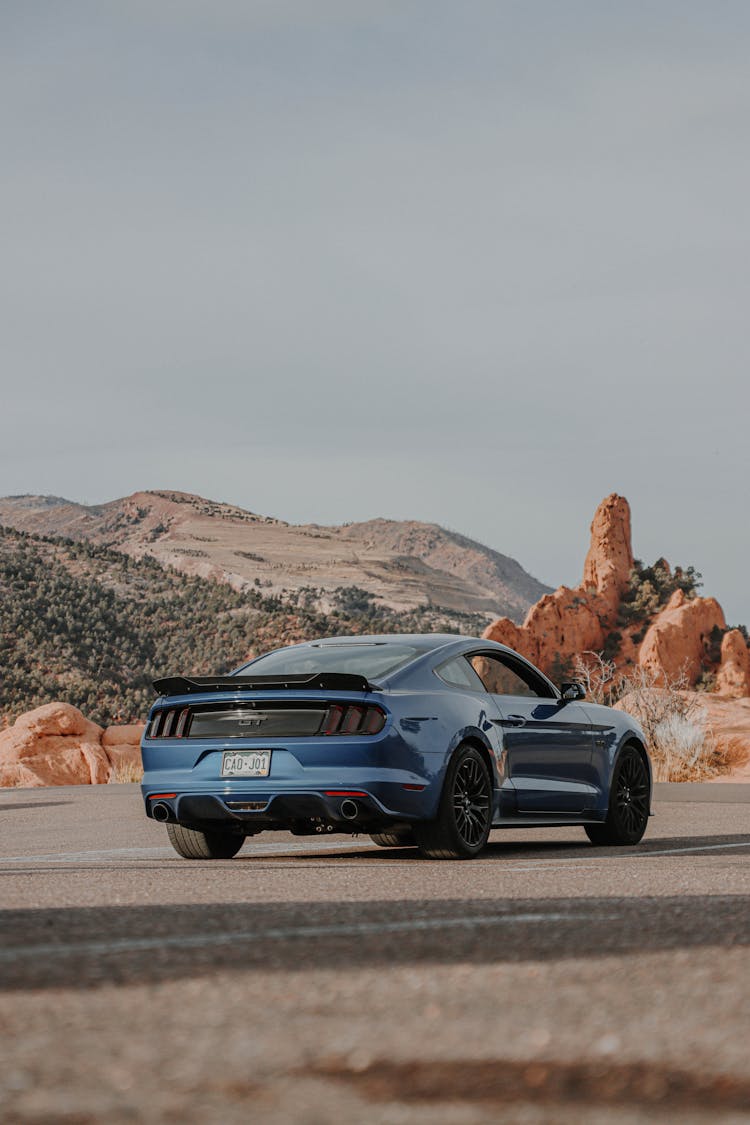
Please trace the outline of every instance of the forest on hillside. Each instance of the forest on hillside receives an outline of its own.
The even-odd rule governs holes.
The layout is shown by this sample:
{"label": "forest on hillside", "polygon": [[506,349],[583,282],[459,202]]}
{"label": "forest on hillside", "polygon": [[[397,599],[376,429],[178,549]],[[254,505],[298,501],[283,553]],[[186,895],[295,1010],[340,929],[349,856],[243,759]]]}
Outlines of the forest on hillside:
{"label": "forest on hillside", "polygon": [[459,615],[430,606],[401,614],[381,605],[373,595],[354,586],[338,589],[330,613],[318,609],[320,592],[313,588],[269,597],[260,589],[238,592],[223,582],[185,575],[148,557],[136,560],[118,551],[68,539],[34,536],[0,526],[0,726],[14,720],[20,713],[56,699],[70,702],[99,724],[124,723],[144,718],[154,697],[152,679],[171,673],[207,674],[228,672],[249,657],[277,646],[315,637],[376,632],[481,632],[486,622],[477,615]]}

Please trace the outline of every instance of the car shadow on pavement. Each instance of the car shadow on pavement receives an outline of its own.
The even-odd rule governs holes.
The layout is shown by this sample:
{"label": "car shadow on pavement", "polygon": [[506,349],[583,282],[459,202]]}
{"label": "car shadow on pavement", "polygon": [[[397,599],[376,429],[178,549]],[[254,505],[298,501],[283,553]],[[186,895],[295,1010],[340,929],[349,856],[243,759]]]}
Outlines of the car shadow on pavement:
{"label": "car shadow on pavement", "polygon": [[[501,832],[496,832],[478,858],[480,862],[495,861],[501,863],[510,859],[542,859],[548,861],[571,858],[590,859],[612,859],[645,856],[653,852],[662,857],[667,850],[674,850],[676,854],[684,854],[694,849],[698,854],[702,848],[719,854],[741,853],[741,848],[746,846],[750,852],[750,834],[709,835],[691,838],[683,836],[646,839],[637,845],[626,847],[597,847],[587,840],[576,841],[546,840],[503,840]],[[421,857],[415,847],[374,848],[364,839],[361,851],[350,845],[338,851],[333,840],[324,852],[312,846],[308,855],[295,849],[294,860],[300,864],[319,864],[323,855],[327,861],[342,860],[370,861],[376,864],[386,861],[444,862],[426,860]],[[287,863],[292,850],[273,852],[253,851],[253,840],[251,837],[233,862]]]}
{"label": "car shadow on pavement", "polygon": [[10,991],[50,987],[84,988],[115,984],[148,983],[247,970],[269,971],[361,968],[432,963],[436,965],[463,963],[497,964],[675,951],[712,947],[723,951],[750,944],[750,895],[708,895],[685,897],[478,899],[397,901],[256,903],[218,902],[197,904],[0,910],[0,988]]}
{"label": "car shadow on pavement", "polygon": [[647,838],[633,848],[592,848],[592,851],[599,855],[606,853],[614,855],[623,854],[636,855],[654,853],[662,854],[669,849],[677,854],[686,854],[692,851],[698,853],[702,850],[709,850],[719,855],[728,854],[732,851],[742,854],[742,848],[747,847],[750,852],[750,833],[735,833],[733,834],[708,835],[692,837],[683,836]]}
{"label": "car shadow on pavement", "polygon": [[617,847],[597,846],[588,841],[557,841],[551,840],[528,842],[513,841],[506,843],[501,839],[493,838],[482,854],[482,858],[502,858],[510,855],[521,856],[543,855],[548,858],[572,856],[601,858],[605,857],[642,856],[657,852],[661,857],[669,849],[679,855],[694,850],[698,852],[702,849],[715,851],[719,854],[740,849],[746,845],[750,850],[750,833],[729,834],[697,836],[646,837],[638,845]]}

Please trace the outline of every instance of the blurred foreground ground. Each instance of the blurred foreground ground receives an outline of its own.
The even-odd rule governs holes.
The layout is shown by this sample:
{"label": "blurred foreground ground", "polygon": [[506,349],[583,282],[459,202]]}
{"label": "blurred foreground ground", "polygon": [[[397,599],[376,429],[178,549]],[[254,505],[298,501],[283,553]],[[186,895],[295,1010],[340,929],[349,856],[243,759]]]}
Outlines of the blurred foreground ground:
{"label": "blurred foreground ground", "polygon": [[0,1097],[4,1122],[303,1122],[364,1121],[396,1123],[750,1121],[750,786],[660,786],[647,838],[638,849],[595,849],[580,829],[494,833],[486,853],[475,863],[428,863],[408,850],[377,850],[367,838],[301,839],[279,834],[260,836],[231,861],[200,864],[180,860],[168,847],[163,828],[144,819],[137,786],[9,790],[0,795],[0,868],[3,890],[0,918]]}

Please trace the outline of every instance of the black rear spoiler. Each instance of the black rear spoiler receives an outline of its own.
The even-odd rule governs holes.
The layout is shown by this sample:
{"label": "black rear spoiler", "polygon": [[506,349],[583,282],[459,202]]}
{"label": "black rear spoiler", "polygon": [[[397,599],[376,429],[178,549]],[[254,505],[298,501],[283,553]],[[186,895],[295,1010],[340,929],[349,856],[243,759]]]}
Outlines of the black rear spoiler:
{"label": "black rear spoiler", "polygon": [[159,695],[178,695],[211,692],[232,692],[247,690],[281,690],[285,689],[312,690],[316,689],[366,692],[380,689],[361,675],[329,672],[311,674],[291,675],[282,677],[270,675],[256,676],[167,677],[153,681],[153,687]]}

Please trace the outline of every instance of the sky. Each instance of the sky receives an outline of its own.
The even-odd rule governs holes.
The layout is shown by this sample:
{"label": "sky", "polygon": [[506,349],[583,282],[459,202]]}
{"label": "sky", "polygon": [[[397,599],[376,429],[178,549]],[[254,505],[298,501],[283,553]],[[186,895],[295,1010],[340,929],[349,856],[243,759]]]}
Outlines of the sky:
{"label": "sky", "polygon": [[335,523],[381,516],[435,521],[510,554],[549,585],[579,582],[594,508],[612,490],[631,501],[636,556],[696,566],[731,623],[750,622],[748,464],[750,281],[750,6],[745,1],[469,0],[173,0],[36,1],[0,5],[0,494],[50,493],[93,504],[147,488],[183,489],[295,522]]}

